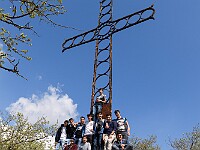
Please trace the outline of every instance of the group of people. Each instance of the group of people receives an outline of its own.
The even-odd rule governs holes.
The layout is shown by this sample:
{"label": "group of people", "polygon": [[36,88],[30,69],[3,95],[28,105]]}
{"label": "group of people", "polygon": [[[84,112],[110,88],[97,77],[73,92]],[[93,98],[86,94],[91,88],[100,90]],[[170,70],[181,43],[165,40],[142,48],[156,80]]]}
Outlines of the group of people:
{"label": "group of people", "polygon": [[117,118],[112,120],[112,118],[111,114],[107,114],[105,119],[104,120],[101,112],[97,112],[97,117],[96,121],[93,121],[93,115],[88,113],[86,122],[85,117],[81,116],[79,121],[78,123],[74,123],[74,119],[72,118],[63,122],[65,123],[61,125],[56,134],[55,140],[56,144],[56,149],[62,148],[60,149],[65,150],[100,150],[132,150],[133,146],[128,142],[128,137],[130,134],[130,128],[127,119],[122,117],[119,110],[115,110],[114,112]]}
{"label": "group of people", "polygon": [[[127,119],[122,117],[119,110],[114,111],[116,117],[117,118],[112,120],[112,116],[111,114],[107,114],[107,115],[103,117],[102,112],[101,113],[103,104],[107,102],[106,97],[103,93],[103,89],[101,87],[99,90],[99,96],[97,96],[95,103],[93,107],[93,114],[88,114],[87,117],[87,121],[86,121],[84,116],[80,116],[80,121],[77,123],[75,123],[73,118],[64,121],[64,124],[61,125],[56,134],[55,140],[56,144],[56,150],[60,148],[63,150],[118,150],[132,150],[133,146],[128,142],[128,137],[130,134],[130,127],[128,123]],[[105,118],[107,119],[102,119]]]}

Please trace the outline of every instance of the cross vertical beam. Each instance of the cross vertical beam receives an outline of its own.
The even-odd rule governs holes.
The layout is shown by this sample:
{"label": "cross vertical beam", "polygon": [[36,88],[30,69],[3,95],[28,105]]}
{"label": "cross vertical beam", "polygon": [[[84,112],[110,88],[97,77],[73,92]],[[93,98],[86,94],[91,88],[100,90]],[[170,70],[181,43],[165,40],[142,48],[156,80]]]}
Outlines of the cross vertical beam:
{"label": "cross vertical beam", "polygon": [[[104,23],[108,22],[112,22],[112,0],[101,0],[100,3],[100,12],[99,17],[97,30],[98,34],[96,42],[96,46],[94,64],[93,80],[92,85],[91,104],[90,111],[92,112],[93,107],[95,99],[99,90],[99,88],[103,88],[108,100],[107,107],[104,111],[106,113],[111,113],[112,103],[112,34],[109,34],[111,29],[111,27],[110,26],[106,27],[109,29],[103,31],[104,27],[100,26]],[[107,37],[104,40],[99,37],[103,35]]]}

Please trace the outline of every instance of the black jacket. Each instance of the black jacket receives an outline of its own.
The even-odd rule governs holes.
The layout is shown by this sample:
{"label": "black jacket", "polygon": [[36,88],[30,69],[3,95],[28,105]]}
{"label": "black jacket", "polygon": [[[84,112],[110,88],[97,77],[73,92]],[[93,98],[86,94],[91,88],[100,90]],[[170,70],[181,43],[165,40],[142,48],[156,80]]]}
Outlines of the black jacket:
{"label": "black jacket", "polygon": [[66,136],[67,134],[67,127],[64,127],[64,124],[61,124],[61,125],[57,131],[55,138],[55,142],[59,142],[61,136],[62,128],[66,128],[65,132],[66,130]]}
{"label": "black jacket", "polygon": [[74,136],[74,134],[76,130],[76,126],[71,125],[73,124],[68,124],[67,129],[67,138],[72,139]]}

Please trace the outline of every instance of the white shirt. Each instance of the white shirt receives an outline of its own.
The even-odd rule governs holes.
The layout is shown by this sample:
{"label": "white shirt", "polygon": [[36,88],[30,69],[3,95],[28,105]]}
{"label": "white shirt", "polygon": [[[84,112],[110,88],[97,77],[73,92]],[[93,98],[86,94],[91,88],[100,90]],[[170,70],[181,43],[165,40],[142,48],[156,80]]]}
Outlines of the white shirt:
{"label": "white shirt", "polygon": [[66,134],[66,128],[64,127],[62,127],[61,135],[60,139],[66,139],[67,135]]}
{"label": "white shirt", "polygon": [[94,122],[95,121],[89,121],[91,122],[87,122],[85,128],[85,135],[88,135],[93,134]]}

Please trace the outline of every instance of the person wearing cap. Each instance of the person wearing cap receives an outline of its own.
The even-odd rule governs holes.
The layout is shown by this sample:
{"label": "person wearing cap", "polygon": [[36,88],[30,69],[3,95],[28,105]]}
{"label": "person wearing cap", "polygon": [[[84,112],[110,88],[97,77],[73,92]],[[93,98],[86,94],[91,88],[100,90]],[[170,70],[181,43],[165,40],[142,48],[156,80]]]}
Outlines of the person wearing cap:
{"label": "person wearing cap", "polygon": [[128,136],[130,136],[130,127],[128,122],[127,119],[122,117],[119,110],[115,110],[114,112],[116,116],[116,119],[112,120],[116,122],[117,126],[117,133],[121,133],[123,137],[123,139],[124,139],[128,140]]}
{"label": "person wearing cap", "polygon": [[64,150],[78,150],[78,146],[74,143],[74,139],[70,139],[70,144],[68,146],[67,143]]}

